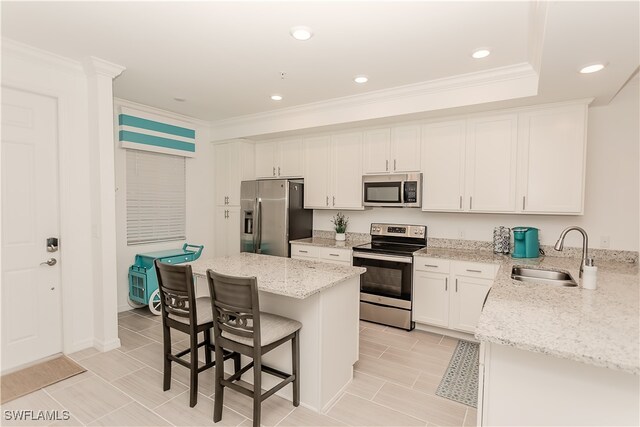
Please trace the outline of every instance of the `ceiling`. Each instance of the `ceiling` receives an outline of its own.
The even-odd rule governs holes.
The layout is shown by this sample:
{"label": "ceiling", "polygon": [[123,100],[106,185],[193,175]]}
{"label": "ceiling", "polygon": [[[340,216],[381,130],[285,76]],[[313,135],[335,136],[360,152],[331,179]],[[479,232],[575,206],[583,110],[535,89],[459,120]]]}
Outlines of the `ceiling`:
{"label": "ceiling", "polygon": [[[499,104],[518,105],[595,96],[595,104],[608,103],[639,65],[639,2],[550,2],[541,26],[534,23],[535,2],[338,1],[130,2],[2,2],[2,36],[77,60],[91,55],[127,67],[124,73],[114,81],[114,96],[213,122],[316,103],[535,61],[540,61],[538,95]],[[314,36],[306,42],[296,41],[289,35],[289,29],[299,24],[313,28]],[[598,61],[608,62],[606,70],[588,76],[576,72],[581,66]],[[471,52],[485,46],[493,53],[482,60],[471,59]],[[369,76],[369,82],[358,86],[352,78],[360,73]],[[284,97],[283,101],[272,101],[269,96],[276,93]]]}

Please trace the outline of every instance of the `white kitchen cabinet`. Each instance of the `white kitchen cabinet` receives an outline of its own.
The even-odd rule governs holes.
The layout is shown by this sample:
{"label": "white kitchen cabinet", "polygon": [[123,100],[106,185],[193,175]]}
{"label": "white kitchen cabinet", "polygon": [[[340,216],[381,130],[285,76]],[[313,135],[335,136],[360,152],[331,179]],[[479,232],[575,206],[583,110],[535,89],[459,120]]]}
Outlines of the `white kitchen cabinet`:
{"label": "white kitchen cabinet", "polygon": [[505,114],[494,116],[480,117],[467,120],[466,167],[465,197],[463,202],[468,204],[468,211],[485,212],[515,212],[517,152],[517,130],[518,118],[517,114]]}
{"label": "white kitchen cabinet", "polygon": [[256,157],[256,178],[282,178],[303,177],[303,145],[301,139],[287,139],[285,140],[269,141],[256,143],[255,149]]}
{"label": "white kitchen cabinet", "polygon": [[310,138],[304,140],[305,190],[305,208],[324,209],[363,209],[362,200],[362,133],[350,133]]}
{"label": "white kitchen cabinet", "polygon": [[240,185],[241,181],[255,179],[254,170],[254,145],[243,141],[233,141],[214,145],[214,165],[215,169],[214,176],[214,196],[216,206],[239,206],[240,202]]}
{"label": "white kitchen cabinet", "polygon": [[364,163],[363,170],[365,174],[376,174],[393,173],[416,172],[420,170],[420,156],[421,148],[420,127],[417,125],[409,125],[390,128],[366,130],[363,135],[364,141]]}
{"label": "white kitchen cabinet", "polygon": [[347,249],[320,247],[306,245],[291,244],[291,258],[295,259],[310,260],[330,263],[340,265],[351,265],[351,250]]}
{"label": "white kitchen cabinet", "polygon": [[214,229],[215,227],[215,256],[226,256],[240,253],[240,208],[236,206],[220,206],[215,209]]}
{"label": "white kitchen cabinet", "polygon": [[459,211],[463,210],[465,166],[466,120],[453,121],[426,125],[422,127],[422,155],[423,187],[422,210],[427,211]]}
{"label": "white kitchen cabinet", "polygon": [[471,333],[475,331],[485,297],[491,286],[497,270],[496,266],[492,264],[445,260],[436,258],[414,257],[414,288],[413,313],[415,322]]}
{"label": "white kitchen cabinet", "polygon": [[542,109],[537,111],[521,113],[519,117],[519,173],[518,208],[522,213],[545,213],[582,214],[584,205],[584,180],[585,172],[587,105],[581,104]]}

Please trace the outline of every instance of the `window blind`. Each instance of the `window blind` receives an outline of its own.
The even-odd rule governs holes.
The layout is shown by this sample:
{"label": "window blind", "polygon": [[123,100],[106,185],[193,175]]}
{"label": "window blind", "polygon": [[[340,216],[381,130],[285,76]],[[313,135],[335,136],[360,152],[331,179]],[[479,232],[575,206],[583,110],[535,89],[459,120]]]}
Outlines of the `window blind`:
{"label": "window blind", "polygon": [[126,168],[127,230],[127,245],[185,239],[186,221],[186,174],[185,157],[135,150],[127,150]]}

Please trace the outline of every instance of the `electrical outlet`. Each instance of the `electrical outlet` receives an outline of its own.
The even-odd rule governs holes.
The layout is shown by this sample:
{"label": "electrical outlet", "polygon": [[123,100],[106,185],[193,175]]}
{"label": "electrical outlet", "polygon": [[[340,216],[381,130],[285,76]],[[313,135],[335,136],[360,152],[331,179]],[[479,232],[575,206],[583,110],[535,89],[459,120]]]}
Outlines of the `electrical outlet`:
{"label": "electrical outlet", "polygon": [[458,235],[459,239],[464,239],[465,237],[465,231],[463,229],[459,229],[458,231]]}
{"label": "electrical outlet", "polygon": [[605,249],[610,247],[610,236],[601,236],[600,241],[600,247],[604,249]]}

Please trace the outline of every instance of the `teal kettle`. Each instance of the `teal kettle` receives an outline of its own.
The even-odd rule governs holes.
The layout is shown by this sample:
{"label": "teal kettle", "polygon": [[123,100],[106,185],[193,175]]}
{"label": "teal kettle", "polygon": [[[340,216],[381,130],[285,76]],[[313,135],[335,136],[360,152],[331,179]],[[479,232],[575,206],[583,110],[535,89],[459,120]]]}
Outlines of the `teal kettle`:
{"label": "teal kettle", "polygon": [[539,242],[538,229],[533,227],[515,227],[512,229],[514,238],[514,249],[512,253],[512,258],[535,258],[539,257]]}

